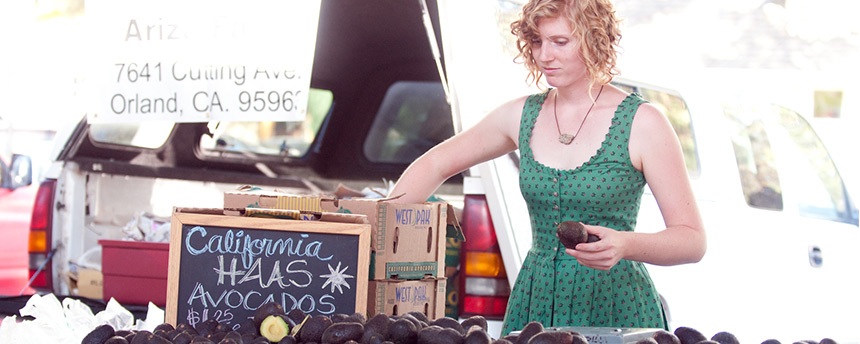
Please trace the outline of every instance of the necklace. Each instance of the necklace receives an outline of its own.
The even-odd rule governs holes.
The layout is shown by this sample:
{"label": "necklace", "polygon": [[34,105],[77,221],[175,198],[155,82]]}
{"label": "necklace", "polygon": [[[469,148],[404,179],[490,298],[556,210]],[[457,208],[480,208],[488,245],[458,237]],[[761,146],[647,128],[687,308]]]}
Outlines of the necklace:
{"label": "necklace", "polygon": [[556,109],[558,94],[558,90],[554,99],[553,111],[559,134],[558,138],[559,142],[565,145],[572,143],[575,138],[579,133],[585,122],[588,116],[595,105],[601,94],[604,86],[602,85],[597,96],[591,106],[588,110],[575,134],[574,135],[566,134],[562,134],[560,130],[560,126],[558,120]]}

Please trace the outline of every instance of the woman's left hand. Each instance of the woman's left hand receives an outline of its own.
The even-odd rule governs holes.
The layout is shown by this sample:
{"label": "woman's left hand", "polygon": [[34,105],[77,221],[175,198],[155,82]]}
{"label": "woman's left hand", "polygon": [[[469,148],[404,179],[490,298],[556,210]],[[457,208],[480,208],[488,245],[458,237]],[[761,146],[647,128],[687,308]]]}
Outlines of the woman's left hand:
{"label": "woman's left hand", "polygon": [[576,258],[581,265],[600,270],[608,270],[620,261],[624,256],[624,246],[623,233],[605,227],[585,225],[586,230],[590,234],[596,235],[601,240],[590,243],[580,243],[573,249],[566,249],[566,253]]}

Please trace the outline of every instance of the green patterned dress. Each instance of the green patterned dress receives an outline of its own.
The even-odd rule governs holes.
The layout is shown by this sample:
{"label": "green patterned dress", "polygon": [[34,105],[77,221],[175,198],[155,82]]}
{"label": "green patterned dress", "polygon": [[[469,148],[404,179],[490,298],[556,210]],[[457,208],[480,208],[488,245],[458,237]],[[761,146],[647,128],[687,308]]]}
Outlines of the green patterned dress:
{"label": "green patterned dress", "polygon": [[539,321],[545,326],[633,327],[648,328],[666,328],[661,302],[643,262],[622,260],[608,271],[597,270],[580,265],[575,258],[566,254],[555,233],[559,222],[570,220],[607,227],[620,231],[634,231],[645,182],[644,175],[633,167],[629,157],[628,142],[632,120],[643,99],[634,93],[626,97],[617,108],[608,133],[597,153],[576,170],[561,170],[546,166],[535,160],[529,144],[535,122],[549,91],[531,96],[526,100],[520,125],[519,146],[521,154],[520,171],[520,187],[529,209],[534,244],[525,259],[510,296],[502,331],[502,335],[521,329],[530,321]]}

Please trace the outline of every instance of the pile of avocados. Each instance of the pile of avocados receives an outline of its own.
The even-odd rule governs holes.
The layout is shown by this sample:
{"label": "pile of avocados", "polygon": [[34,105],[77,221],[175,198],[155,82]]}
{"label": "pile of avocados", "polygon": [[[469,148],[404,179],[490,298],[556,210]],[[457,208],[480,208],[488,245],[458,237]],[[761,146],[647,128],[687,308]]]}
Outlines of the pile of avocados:
{"label": "pile of avocados", "polygon": [[[481,316],[474,316],[459,322],[455,319],[447,317],[430,320],[423,313],[415,312],[393,316],[378,314],[368,319],[363,314],[307,315],[297,309],[286,313],[279,303],[267,303],[256,310],[253,318],[247,320],[235,330],[213,319],[207,320],[194,326],[182,322],[175,327],[167,323],[160,324],[152,331],[115,330],[109,325],[98,326],[82,339],[82,344],[291,344],[299,343],[314,344],[504,344],[588,344],[587,338],[582,333],[552,329],[546,330],[540,322],[530,322],[516,335],[510,335],[497,339],[491,338],[487,331],[487,321]],[[650,337],[640,340],[635,344],[740,344],[735,336],[727,332],[717,333],[709,339],[697,330],[687,327],[679,327],[673,332],[659,330]],[[826,338],[820,341],[800,341],[792,344],[837,344],[831,339]],[[761,344],[781,344],[778,340],[770,339]]]}
{"label": "pile of avocados", "polygon": [[393,316],[378,314],[368,319],[361,313],[348,314],[320,315],[308,315],[298,310],[286,312],[279,303],[271,302],[259,307],[252,318],[244,322],[235,330],[211,318],[194,326],[182,322],[175,327],[167,323],[160,324],[152,331],[115,330],[109,325],[98,326],[82,340],[81,344],[261,344],[324,343],[328,344],[355,343],[369,344],[456,343],[490,343],[492,339],[487,332],[487,321],[479,315],[460,322],[452,318],[441,318],[431,321],[423,313],[415,312]]}

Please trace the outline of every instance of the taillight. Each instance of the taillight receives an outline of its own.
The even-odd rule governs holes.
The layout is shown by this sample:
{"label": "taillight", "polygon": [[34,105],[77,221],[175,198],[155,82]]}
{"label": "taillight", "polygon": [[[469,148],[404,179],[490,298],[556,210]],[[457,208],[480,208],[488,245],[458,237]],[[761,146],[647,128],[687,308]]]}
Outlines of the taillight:
{"label": "taillight", "polygon": [[466,195],[464,201],[464,207],[462,223],[462,228],[466,240],[461,245],[460,306],[460,317],[469,317],[475,315],[481,315],[488,319],[497,320],[503,318],[510,293],[507,277],[495,232],[485,197],[477,195]]}
{"label": "taillight", "polygon": [[52,210],[56,180],[47,180],[42,182],[37,192],[32,213],[30,229],[28,249],[29,255],[29,276],[31,280],[30,287],[37,289],[41,289],[47,291],[51,291],[52,287],[52,269],[50,260],[52,255],[52,244],[51,240],[52,226]]}

